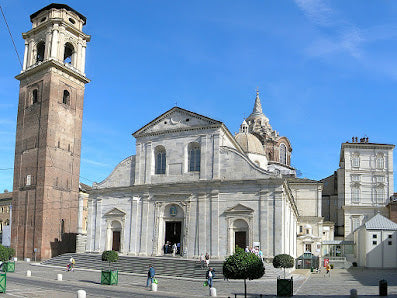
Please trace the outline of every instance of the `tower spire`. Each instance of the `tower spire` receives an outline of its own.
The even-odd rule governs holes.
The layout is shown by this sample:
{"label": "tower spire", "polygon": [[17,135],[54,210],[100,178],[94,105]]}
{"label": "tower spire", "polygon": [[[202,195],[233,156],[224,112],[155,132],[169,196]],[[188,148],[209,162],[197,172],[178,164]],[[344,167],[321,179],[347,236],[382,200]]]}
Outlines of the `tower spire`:
{"label": "tower spire", "polygon": [[262,109],[261,102],[259,96],[259,91],[257,87],[256,91],[256,95],[255,102],[252,114],[250,115],[261,115],[263,114]]}

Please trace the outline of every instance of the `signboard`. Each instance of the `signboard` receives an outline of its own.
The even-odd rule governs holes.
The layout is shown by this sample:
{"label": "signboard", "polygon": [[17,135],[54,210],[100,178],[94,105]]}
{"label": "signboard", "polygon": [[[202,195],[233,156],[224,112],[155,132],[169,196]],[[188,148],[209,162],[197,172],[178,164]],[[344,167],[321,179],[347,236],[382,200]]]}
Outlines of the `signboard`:
{"label": "signboard", "polygon": [[11,243],[11,225],[6,225],[8,226],[3,226],[2,237],[2,245],[5,246],[9,247]]}

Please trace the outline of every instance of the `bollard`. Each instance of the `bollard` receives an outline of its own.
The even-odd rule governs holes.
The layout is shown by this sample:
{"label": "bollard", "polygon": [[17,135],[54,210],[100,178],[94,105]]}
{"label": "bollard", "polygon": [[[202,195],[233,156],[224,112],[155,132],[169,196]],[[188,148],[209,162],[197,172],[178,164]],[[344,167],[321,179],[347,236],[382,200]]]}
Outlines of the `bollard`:
{"label": "bollard", "polygon": [[216,288],[212,287],[210,288],[210,292],[209,296],[211,296],[216,297],[217,295]]}
{"label": "bollard", "polygon": [[31,271],[29,270],[27,270],[26,276],[29,277],[31,277]]}
{"label": "bollard", "polygon": [[353,298],[357,298],[358,297],[357,292],[357,290],[355,289],[351,289],[350,292],[350,297]]}
{"label": "bollard", "polygon": [[86,298],[86,291],[82,290],[78,290],[77,293],[77,298]]}
{"label": "bollard", "polygon": [[57,274],[57,279],[58,281],[62,281],[62,274]]}
{"label": "bollard", "polygon": [[25,258],[26,263],[27,262],[30,262],[30,258]]}
{"label": "bollard", "polygon": [[387,294],[388,290],[387,286],[388,288],[387,281],[383,279],[379,281],[379,296],[387,296],[388,294],[388,292]]}
{"label": "bollard", "polygon": [[157,288],[158,284],[152,282],[151,287],[151,291],[156,292],[157,292]]}

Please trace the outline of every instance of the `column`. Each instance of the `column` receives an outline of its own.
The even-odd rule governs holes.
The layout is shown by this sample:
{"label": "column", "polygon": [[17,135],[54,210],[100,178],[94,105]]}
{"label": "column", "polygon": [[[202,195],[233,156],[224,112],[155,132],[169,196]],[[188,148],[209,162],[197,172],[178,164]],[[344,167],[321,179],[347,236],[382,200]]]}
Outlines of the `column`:
{"label": "column", "polygon": [[51,30],[50,30],[46,32],[45,50],[44,56],[44,60],[48,60],[50,58],[51,44]]}
{"label": "column", "polygon": [[208,142],[207,135],[201,135],[200,140],[201,145],[200,152],[201,153],[200,160],[200,179],[202,180],[207,179],[207,171],[208,165],[207,167],[208,151]]}
{"label": "column", "polygon": [[23,70],[26,70],[27,66],[28,54],[29,45],[27,41],[25,41],[24,59],[23,64]]}
{"label": "column", "polygon": [[129,199],[130,205],[130,210],[129,227],[129,237],[128,254],[130,254],[133,250],[132,251],[133,243],[133,231],[136,229],[134,225],[133,226],[133,221],[134,215],[133,217],[134,211],[134,199],[133,197]]}
{"label": "column", "polygon": [[267,201],[267,191],[265,190],[261,190],[260,192],[259,190],[258,215],[258,240],[260,243],[260,248],[265,255],[265,248],[267,247],[266,238],[266,231],[268,227],[267,226],[266,219],[268,218]]}
{"label": "column", "polygon": [[58,49],[58,41],[59,37],[58,34],[59,34],[58,30],[58,26],[56,23],[53,28],[52,38],[51,51],[51,58],[56,59],[57,59]]}
{"label": "column", "polygon": [[83,209],[83,196],[80,194],[79,193],[78,200],[78,215],[77,222],[78,220],[77,227],[77,233],[80,234],[82,233],[82,227]]}
{"label": "column", "polygon": [[90,250],[90,252],[94,250],[94,237],[95,233],[94,229],[95,227],[94,223],[95,223],[96,216],[93,204],[93,199],[88,198],[88,222],[89,224],[87,228],[87,241],[88,239],[87,248],[89,252]]}
{"label": "column", "polygon": [[210,230],[211,228],[211,255],[214,256],[219,257],[220,253],[219,252],[219,190],[215,190],[211,192],[211,225]]}
{"label": "column", "polygon": [[149,204],[149,197],[147,194],[146,196],[142,198],[141,215],[141,222],[140,243],[140,248],[139,255],[144,255],[146,256],[148,251],[147,248],[148,234]]}
{"label": "column", "polygon": [[213,153],[212,172],[212,178],[215,179],[219,179],[220,177],[220,147],[219,149],[220,142],[220,138],[219,134],[215,134],[217,135],[213,135]]}
{"label": "column", "polygon": [[34,41],[32,40],[29,41],[28,52],[27,67],[28,67],[34,64],[35,63],[34,56]]}
{"label": "column", "polygon": [[147,142],[145,148],[145,184],[150,184],[151,180],[151,170],[152,152],[152,146],[151,142]]}
{"label": "column", "polygon": [[100,251],[101,249],[100,245],[101,239],[101,230],[102,212],[102,198],[98,198],[96,201],[96,212],[95,231],[95,248],[94,246],[95,251]]}
{"label": "column", "polygon": [[207,232],[206,228],[207,224],[206,211],[206,194],[199,194],[197,197],[197,215],[198,219],[199,245],[199,254],[204,253],[204,255],[207,251],[206,243],[207,241]]}

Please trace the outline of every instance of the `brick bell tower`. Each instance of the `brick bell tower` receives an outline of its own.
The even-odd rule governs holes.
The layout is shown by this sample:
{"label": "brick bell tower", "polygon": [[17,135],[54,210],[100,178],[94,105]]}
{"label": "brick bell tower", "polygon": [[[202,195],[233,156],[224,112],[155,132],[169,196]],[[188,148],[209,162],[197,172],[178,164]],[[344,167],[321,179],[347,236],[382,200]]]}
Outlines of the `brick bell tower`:
{"label": "brick bell tower", "polygon": [[20,258],[47,259],[64,252],[74,251],[77,227],[78,202],[83,104],[85,84],[89,82],[85,74],[85,60],[86,44],[91,38],[82,31],[87,18],[67,5],[53,3],[30,15],[32,30],[22,34],[25,41],[25,47],[23,69],[16,77],[20,82],[16,137],[14,172],[12,226],[11,246],[16,249],[16,255]]}

